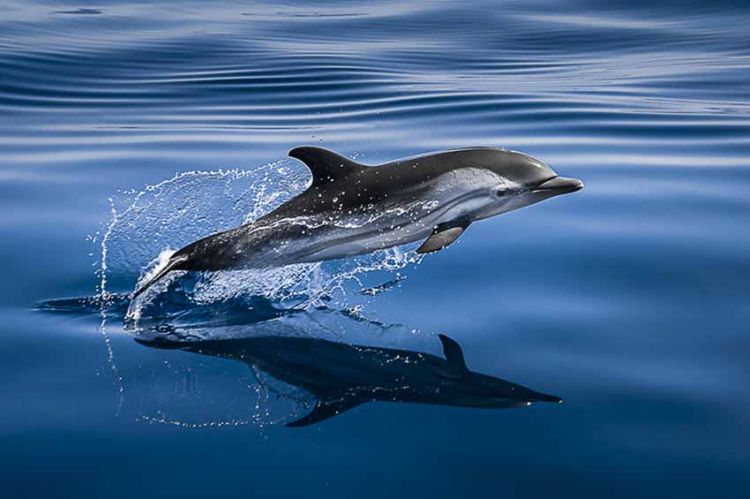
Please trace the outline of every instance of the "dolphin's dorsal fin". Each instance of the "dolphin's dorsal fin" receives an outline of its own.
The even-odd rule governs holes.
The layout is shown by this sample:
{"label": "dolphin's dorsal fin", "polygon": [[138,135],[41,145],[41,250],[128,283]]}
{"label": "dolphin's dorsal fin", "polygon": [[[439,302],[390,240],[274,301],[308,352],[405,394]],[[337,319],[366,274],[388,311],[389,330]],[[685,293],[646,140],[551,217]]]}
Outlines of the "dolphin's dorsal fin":
{"label": "dolphin's dorsal fin", "polygon": [[465,230],[469,226],[470,222],[457,222],[453,223],[441,224],[435,228],[430,236],[417,248],[416,252],[420,254],[428,253],[438,251],[448,246],[457,240]]}
{"label": "dolphin's dorsal fin", "polygon": [[366,166],[351,160],[332,151],[322,148],[310,146],[303,146],[292,149],[288,155],[303,162],[308,167],[312,174],[313,178],[312,186],[319,186],[342,178],[367,168]]}
{"label": "dolphin's dorsal fin", "polygon": [[367,400],[353,396],[346,396],[338,399],[319,399],[311,412],[305,416],[292,422],[286,423],[286,427],[300,427],[314,424],[336,416],[365,402]]}
{"label": "dolphin's dorsal fin", "polygon": [[439,338],[442,344],[444,353],[449,365],[466,372],[469,368],[466,365],[462,349],[456,341],[443,334],[438,334]]}

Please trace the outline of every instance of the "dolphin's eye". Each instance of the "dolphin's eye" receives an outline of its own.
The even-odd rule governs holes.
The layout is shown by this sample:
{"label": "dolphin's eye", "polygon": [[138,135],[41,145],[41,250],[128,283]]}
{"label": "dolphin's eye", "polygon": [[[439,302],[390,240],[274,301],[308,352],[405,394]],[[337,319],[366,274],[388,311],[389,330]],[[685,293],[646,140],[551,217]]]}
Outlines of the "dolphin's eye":
{"label": "dolphin's eye", "polygon": [[498,197],[502,197],[506,195],[507,191],[508,190],[502,189],[498,189],[495,191],[495,195]]}

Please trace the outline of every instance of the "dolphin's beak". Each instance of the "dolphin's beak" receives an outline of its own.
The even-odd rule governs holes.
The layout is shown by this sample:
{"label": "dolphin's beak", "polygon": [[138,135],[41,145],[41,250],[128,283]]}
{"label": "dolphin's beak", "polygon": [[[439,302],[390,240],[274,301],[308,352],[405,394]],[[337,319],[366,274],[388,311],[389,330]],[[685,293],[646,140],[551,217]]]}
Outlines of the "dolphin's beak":
{"label": "dolphin's beak", "polygon": [[548,193],[556,195],[574,192],[582,189],[584,185],[580,179],[560,177],[558,176],[541,183],[531,191],[535,193]]}
{"label": "dolphin's beak", "polygon": [[563,401],[561,398],[553,395],[549,395],[538,392],[535,392],[532,401],[548,402],[555,403],[562,403]]}

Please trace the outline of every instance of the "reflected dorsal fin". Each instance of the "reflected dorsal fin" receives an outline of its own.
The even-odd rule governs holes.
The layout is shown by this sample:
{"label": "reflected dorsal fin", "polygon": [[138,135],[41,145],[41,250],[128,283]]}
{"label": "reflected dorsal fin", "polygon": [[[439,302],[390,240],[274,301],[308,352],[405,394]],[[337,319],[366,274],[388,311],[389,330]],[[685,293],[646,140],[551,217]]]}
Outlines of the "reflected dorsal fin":
{"label": "reflected dorsal fin", "polygon": [[456,341],[443,334],[438,335],[443,347],[444,354],[450,366],[464,371],[468,370],[461,347]]}
{"label": "reflected dorsal fin", "polygon": [[286,423],[286,427],[300,427],[315,424],[338,415],[361,404],[367,400],[353,396],[351,397],[343,397],[339,399],[331,400],[319,399],[311,412],[305,416],[292,422]]}
{"label": "reflected dorsal fin", "polygon": [[317,147],[309,146],[303,146],[292,149],[288,155],[303,162],[308,167],[312,174],[313,178],[312,186],[324,185],[362,170],[368,167],[329,150]]}

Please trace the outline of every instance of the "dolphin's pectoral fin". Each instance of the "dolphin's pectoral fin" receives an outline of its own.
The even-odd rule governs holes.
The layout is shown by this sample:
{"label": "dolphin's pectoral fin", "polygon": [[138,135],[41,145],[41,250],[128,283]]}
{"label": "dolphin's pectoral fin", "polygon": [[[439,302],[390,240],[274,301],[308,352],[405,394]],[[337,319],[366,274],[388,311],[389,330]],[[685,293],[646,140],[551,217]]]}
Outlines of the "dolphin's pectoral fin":
{"label": "dolphin's pectoral fin", "polygon": [[439,232],[435,232],[426,239],[416,251],[420,254],[428,253],[438,251],[446,247],[455,241],[463,233],[464,229],[460,227],[453,227]]}
{"label": "dolphin's pectoral fin", "polygon": [[464,371],[468,370],[464,357],[462,349],[456,341],[445,335],[440,334],[438,335],[443,347],[444,354],[449,364],[457,369]]}
{"label": "dolphin's pectoral fin", "polygon": [[303,146],[292,149],[289,153],[289,156],[302,161],[308,167],[312,174],[313,178],[312,187],[319,186],[342,178],[367,168],[366,166],[351,160],[326,149],[309,146]]}
{"label": "dolphin's pectoral fin", "polygon": [[428,237],[416,251],[421,254],[438,251],[448,246],[457,240],[469,225],[469,223],[462,223],[458,224],[449,224],[451,225],[442,224],[436,227],[432,234]]}
{"label": "dolphin's pectoral fin", "polygon": [[288,423],[284,426],[291,427],[299,427],[312,425],[336,416],[365,402],[363,399],[356,397],[345,397],[334,400],[326,400],[322,399],[318,401],[312,411],[304,417]]}

